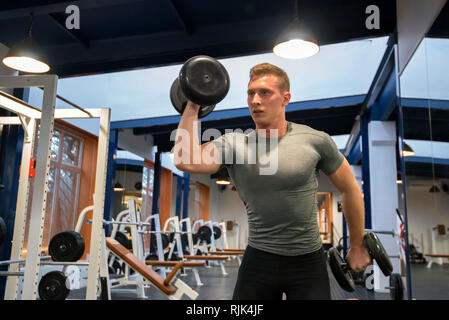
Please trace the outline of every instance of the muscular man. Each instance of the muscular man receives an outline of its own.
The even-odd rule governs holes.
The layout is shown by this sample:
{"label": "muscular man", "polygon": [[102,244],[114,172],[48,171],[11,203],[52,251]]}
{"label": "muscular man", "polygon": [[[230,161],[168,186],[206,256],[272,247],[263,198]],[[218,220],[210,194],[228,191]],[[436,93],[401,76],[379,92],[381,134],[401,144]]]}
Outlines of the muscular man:
{"label": "muscular man", "polygon": [[[178,129],[185,129],[189,134],[187,139],[176,138],[175,147],[185,144],[175,154],[176,167],[184,172],[209,174],[217,172],[221,165],[225,165],[240,197],[246,206],[249,229],[248,246],[243,257],[232,299],[281,299],[284,292],[288,299],[330,299],[330,289],[325,257],[317,222],[317,208],[318,170],[323,171],[340,192],[342,196],[344,211],[350,234],[350,248],[346,259],[353,271],[363,271],[371,261],[363,242],[364,228],[364,207],[361,193],[348,163],[329,135],[306,126],[286,121],[285,109],[291,98],[288,75],[281,69],[265,62],[251,69],[247,93],[249,109],[256,128],[248,133],[228,133],[208,143],[199,144],[196,124],[199,106],[189,102],[182,116]],[[223,159],[234,159],[244,153],[252,152],[251,141],[257,141],[258,146],[264,145],[268,157],[276,156],[278,163],[274,173],[261,174],[262,165],[259,156],[254,164],[249,161],[237,163]]]}

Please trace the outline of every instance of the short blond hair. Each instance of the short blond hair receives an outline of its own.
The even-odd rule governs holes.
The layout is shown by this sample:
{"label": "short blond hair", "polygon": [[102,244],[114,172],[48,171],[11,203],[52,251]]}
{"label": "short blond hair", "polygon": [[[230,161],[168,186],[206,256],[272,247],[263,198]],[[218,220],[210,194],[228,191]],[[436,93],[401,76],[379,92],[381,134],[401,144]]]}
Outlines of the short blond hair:
{"label": "short blond hair", "polygon": [[285,71],[278,67],[269,63],[261,63],[251,68],[250,73],[250,81],[251,81],[256,77],[263,75],[271,74],[276,76],[279,80],[279,84],[281,91],[285,92],[286,91],[290,91],[290,85],[289,78]]}

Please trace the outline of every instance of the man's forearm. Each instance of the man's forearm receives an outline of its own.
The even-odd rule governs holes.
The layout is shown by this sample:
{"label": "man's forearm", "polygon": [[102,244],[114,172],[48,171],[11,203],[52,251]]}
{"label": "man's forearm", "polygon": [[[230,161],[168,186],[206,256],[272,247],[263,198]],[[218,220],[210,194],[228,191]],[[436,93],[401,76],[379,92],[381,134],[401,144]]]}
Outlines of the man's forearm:
{"label": "man's forearm", "polygon": [[175,159],[179,163],[187,165],[195,163],[195,160],[198,161],[197,157],[200,153],[200,150],[198,134],[198,126],[197,128],[198,119],[197,112],[192,108],[186,107],[179,124],[177,133],[175,141],[175,148],[178,152],[177,151],[175,155]]}
{"label": "man's forearm", "polygon": [[365,223],[364,210],[364,204],[361,192],[357,187],[342,193],[343,206],[343,210],[344,214],[349,230],[349,237],[351,246],[363,246],[363,240]]}

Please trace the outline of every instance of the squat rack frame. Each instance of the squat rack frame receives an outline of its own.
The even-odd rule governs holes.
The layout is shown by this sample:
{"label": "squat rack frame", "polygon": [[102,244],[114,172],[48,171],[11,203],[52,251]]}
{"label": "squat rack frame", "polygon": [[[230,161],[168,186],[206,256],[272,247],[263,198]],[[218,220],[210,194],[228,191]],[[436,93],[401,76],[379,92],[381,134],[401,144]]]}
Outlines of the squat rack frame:
{"label": "squat rack frame", "polygon": [[[50,165],[51,145],[55,119],[82,118],[100,118],[100,124],[97,156],[93,212],[86,300],[96,300],[99,280],[99,272],[101,248],[102,222],[104,211],[107,163],[110,123],[110,108],[82,109],[55,109],[58,76],[54,75],[21,75],[19,76],[0,76],[0,88],[25,88],[38,87],[43,89],[43,97],[42,110],[12,96],[0,91],[0,107],[15,113],[18,117],[0,117],[0,124],[15,125],[20,125],[24,128],[25,134],[23,145],[19,183],[10,260],[19,260],[22,253],[24,240],[29,189],[29,179],[28,175],[30,162],[34,147],[34,133],[37,121],[40,120],[40,136],[36,160],[36,173],[31,201],[30,220],[26,258],[21,299],[26,300],[36,300],[36,295],[41,259],[42,242],[46,205],[48,178]],[[15,276],[9,276],[6,284],[5,300],[18,300],[19,279]],[[19,272],[19,264],[10,264],[9,269],[10,274]]]}

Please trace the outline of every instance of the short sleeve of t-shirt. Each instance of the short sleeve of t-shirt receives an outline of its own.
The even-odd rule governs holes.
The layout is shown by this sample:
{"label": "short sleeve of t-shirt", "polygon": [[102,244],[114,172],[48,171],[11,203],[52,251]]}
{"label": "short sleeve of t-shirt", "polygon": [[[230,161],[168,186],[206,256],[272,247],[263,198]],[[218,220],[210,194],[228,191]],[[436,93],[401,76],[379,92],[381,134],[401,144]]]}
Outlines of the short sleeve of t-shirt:
{"label": "short sleeve of t-shirt", "polygon": [[345,156],[341,153],[338,149],[334,141],[328,134],[323,132],[323,138],[321,143],[319,146],[318,151],[320,154],[320,159],[317,166],[320,169],[327,175],[331,175],[339,168],[343,161]]}
{"label": "short sleeve of t-shirt", "polygon": [[229,143],[229,139],[231,138],[231,134],[224,134],[218,138],[212,141],[211,141],[217,148],[219,152],[220,160],[220,164],[230,163],[224,160],[228,159],[232,159],[233,157],[233,152],[231,143]]}

